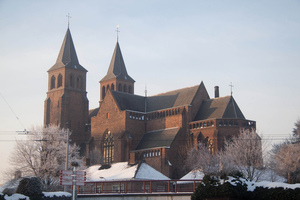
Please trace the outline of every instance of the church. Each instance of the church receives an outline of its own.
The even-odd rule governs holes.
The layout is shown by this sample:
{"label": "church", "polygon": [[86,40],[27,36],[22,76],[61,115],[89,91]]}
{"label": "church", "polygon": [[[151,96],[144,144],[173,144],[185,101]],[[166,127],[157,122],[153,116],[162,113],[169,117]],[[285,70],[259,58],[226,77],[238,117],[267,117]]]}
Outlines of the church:
{"label": "church", "polygon": [[102,164],[108,164],[127,161],[130,166],[144,162],[170,178],[179,178],[185,174],[183,167],[187,153],[192,148],[196,148],[199,142],[205,143],[212,154],[223,148],[225,140],[238,134],[241,128],[256,128],[256,122],[246,119],[232,95],[219,97],[219,87],[215,86],[215,95],[211,99],[202,81],[197,85],[151,96],[141,96],[134,93],[135,80],[129,74],[123,59],[119,42],[116,43],[107,73],[104,77],[99,77],[100,83],[100,91],[99,107],[90,109],[86,88],[86,77],[87,71],[79,62],[69,28],[68,27],[55,64],[48,71],[48,88],[47,95],[44,105],[44,125],[54,124],[72,131],[71,141],[81,147],[81,152],[88,160],[91,152],[96,148],[101,149],[99,157],[103,158]]}

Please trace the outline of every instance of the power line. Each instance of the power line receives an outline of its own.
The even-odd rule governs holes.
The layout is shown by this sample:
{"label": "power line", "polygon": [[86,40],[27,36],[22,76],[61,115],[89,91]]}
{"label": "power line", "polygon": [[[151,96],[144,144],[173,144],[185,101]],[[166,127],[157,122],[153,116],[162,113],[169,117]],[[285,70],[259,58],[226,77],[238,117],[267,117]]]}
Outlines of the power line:
{"label": "power line", "polygon": [[19,118],[18,117],[11,107],[2,94],[1,92],[0,94],[10,109],[15,116],[16,118],[19,122],[23,128],[25,131],[26,129]]}

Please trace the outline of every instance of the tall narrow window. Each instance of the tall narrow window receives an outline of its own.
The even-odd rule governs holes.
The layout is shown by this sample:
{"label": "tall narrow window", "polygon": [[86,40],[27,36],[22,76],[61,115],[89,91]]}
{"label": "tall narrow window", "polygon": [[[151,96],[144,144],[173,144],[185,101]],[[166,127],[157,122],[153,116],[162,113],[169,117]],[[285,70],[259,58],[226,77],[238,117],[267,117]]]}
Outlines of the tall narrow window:
{"label": "tall narrow window", "polygon": [[125,84],[123,87],[123,92],[127,92],[127,86]]}
{"label": "tall narrow window", "polygon": [[76,87],[80,89],[84,88],[83,87],[83,81],[81,76],[78,76],[76,82]]}
{"label": "tall narrow window", "polygon": [[74,87],[74,81],[72,73],[70,76],[70,87]]}
{"label": "tall narrow window", "polygon": [[122,84],[120,82],[118,86],[118,91],[122,91]]}
{"label": "tall narrow window", "polygon": [[104,147],[104,158],[105,164],[109,164],[113,162],[114,160],[114,142],[113,137],[110,131],[108,131],[106,135],[105,135],[103,147]]}
{"label": "tall narrow window", "polygon": [[114,84],[111,84],[111,90],[114,90]]}
{"label": "tall narrow window", "polygon": [[131,85],[129,85],[128,89],[128,93],[132,93]]}
{"label": "tall narrow window", "polygon": [[62,86],[62,75],[60,73],[58,76],[57,86],[58,88]]}
{"label": "tall narrow window", "polygon": [[102,99],[104,99],[105,95],[105,86],[103,86],[102,89]]}
{"label": "tall narrow window", "polygon": [[55,87],[55,79],[56,81],[54,74],[51,78],[51,89],[54,89]]}

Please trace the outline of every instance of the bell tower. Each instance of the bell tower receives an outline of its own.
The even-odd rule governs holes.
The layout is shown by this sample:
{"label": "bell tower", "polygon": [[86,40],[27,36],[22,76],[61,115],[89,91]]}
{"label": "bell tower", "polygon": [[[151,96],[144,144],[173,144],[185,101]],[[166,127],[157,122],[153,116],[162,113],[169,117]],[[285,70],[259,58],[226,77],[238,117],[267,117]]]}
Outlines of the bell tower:
{"label": "bell tower", "polygon": [[68,128],[72,133],[70,137],[71,142],[83,147],[80,149],[84,150],[84,146],[83,146],[88,139],[88,132],[86,126],[88,123],[88,106],[89,102],[87,98],[86,85],[86,76],[87,70],[79,64],[69,27],[65,35],[56,63],[48,70],[48,88],[47,97],[44,104],[44,125],[46,126],[51,124],[58,125],[62,128]]}
{"label": "bell tower", "polygon": [[127,93],[134,94],[134,83],[135,81],[128,75],[122,55],[121,50],[119,44],[119,42],[117,41],[113,54],[109,67],[108,71],[105,77],[101,79],[100,84],[100,103],[104,98],[106,93],[109,89]]}

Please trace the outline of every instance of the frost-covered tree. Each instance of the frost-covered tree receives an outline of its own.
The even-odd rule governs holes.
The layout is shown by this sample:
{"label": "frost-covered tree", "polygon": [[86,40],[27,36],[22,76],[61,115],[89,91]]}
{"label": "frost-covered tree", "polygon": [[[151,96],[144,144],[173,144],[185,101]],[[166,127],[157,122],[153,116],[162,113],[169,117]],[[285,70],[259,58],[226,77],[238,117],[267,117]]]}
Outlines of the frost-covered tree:
{"label": "frost-covered tree", "polygon": [[230,175],[235,174],[238,172],[242,173],[245,177],[251,180],[257,181],[262,172],[263,159],[262,154],[262,144],[261,139],[258,135],[254,129],[242,129],[237,137],[233,137],[229,140],[225,141],[224,149],[213,154],[209,150],[205,144],[199,143],[197,148],[194,148],[189,151],[188,156],[186,163],[193,169],[199,169],[203,171],[207,175],[220,175],[225,174]]}
{"label": "frost-covered tree", "polygon": [[212,155],[207,146],[203,143],[198,143],[197,148],[192,148],[188,153],[187,159],[186,160],[186,164],[189,169],[197,170],[201,170],[206,175],[218,175],[220,171],[220,158],[218,154]]}
{"label": "frost-covered tree", "polygon": [[299,182],[300,182],[300,120],[296,120],[298,121],[295,123],[295,127],[293,130],[293,135],[289,138],[282,142],[278,144],[274,144],[272,149],[270,152],[271,157],[270,159],[271,167],[280,175],[287,178],[287,180],[290,176],[290,181],[294,183]]}
{"label": "frost-covered tree", "polygon": [[[60,170],[65,169],[66,154],[67,142],[67,134],[70,134],[69,130],[61,129],[57,126],[50,126],[46,127],[36,127],[32,128],[31,133],[26,140],[17,140],[14,150],[10,159],[10,164],[14,167],[14,171],[21,170],[23,176],[34,176],[40,178],[40,179],[44,186],[44,191],[50,191],[56,189],[57,186],[59,186],[59,182]],[[69,145],[69,162],[75,161],[83,165],[83,162],[79,155],[79,148],[75,145]]]}
{"label": "frost-covered tree", "polygon": [[90,161],[90,165],[103,164],[103,155],[100,149],[101,148],[96,147],[95,149],[91,151],[89,157]]}
{"label": "frost-covered tree", "polygon": [[226,165],[226,170],[233,170],[241,172],[245,177],[250,180],[257,181],[262,172],[263,162],[263,149],[261,139],[256,132],[255,129],[242,129],[239,135],[230,139],[230,140],[225,141],[224,151],[222,152],[221,159]]}
{"label": "frost-covered tree", "polygon": [[296,182],[300,182],[300,143],[292,143],[290,144],[286,144],[281,146],[279,150],[276,154],[275,156],[276,164],[276,168],[278,173],[285,177],[289,174],[290,176],[291,182],[296,183]]}

